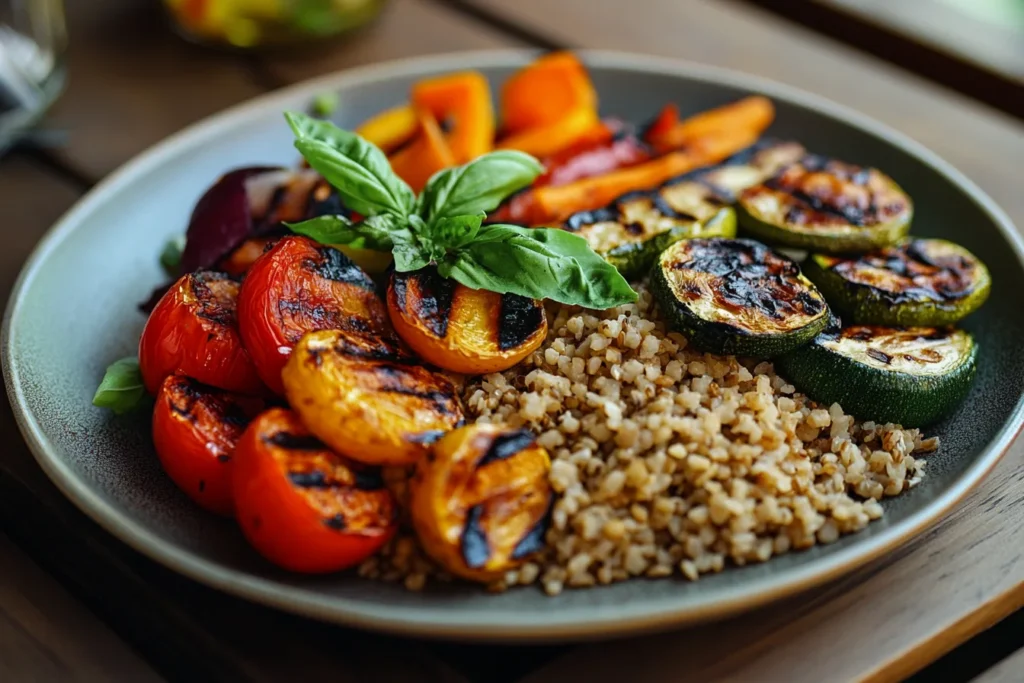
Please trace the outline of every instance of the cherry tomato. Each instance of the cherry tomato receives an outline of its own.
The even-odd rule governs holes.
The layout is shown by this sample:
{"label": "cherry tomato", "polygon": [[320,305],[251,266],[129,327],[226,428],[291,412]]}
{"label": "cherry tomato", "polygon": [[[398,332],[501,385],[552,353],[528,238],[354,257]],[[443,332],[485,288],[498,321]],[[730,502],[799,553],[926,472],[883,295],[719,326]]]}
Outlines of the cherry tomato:
{"label": "cherry tomato", "polygon": [[156,400],[153,417],[153,437],[156,451],[164,470],[176,485],[199,505],[218,514],[229,515],[233,513],[231,486],[232,459],[236,444],[250,419],[259,410],[260,400],[211,388],[182,375],[171,375],[163,382]]}
{"label": "cherry tomato", "polygon": [[146,389],[152,394],[156,393],[164,379],[171,374],[184,374],[210,386],[243,394],[260,394],[266,391],[242,342],[237,325],[236,310],[239,284],[225,274],[211,271],[199,271],[183,276],[163,295],[150,316],[142,333],[139,348],[140,369]]}
{"label": "cherry tomato", "polygon": [[398,510],[392,495],[384,486],[378,470],[362,467],[346,460],[328,449],[307,431],[294,413],[283,408],[272,408],[259,415],[247,428],[236,449],[233,477],[233,491],[237,518],[248,541],[268,560],[288,570],[307,573],[322,573],[340,570],[357,564],[375,552],[392,537],[397,528]]}
{"label": "cherry tomato", "polygon": [[294,346],[306,332],[330,329],[348,330],[394,338],[386,308],[369,276],[338,250],[299,236],[286,236],[254,263],[244,281],[239,298],[239,316],[242,338],[255,363],[259,375],[268,386],[279,394],[283,393],[281,372]]}
{"label": "cherry tomato", "polygon": [[416,472],[409,484],[411,519],[424,550],[451,573],[472,580],[489,582],[522,563],[543,547],[553,495],[548,479],[550,461],[546,450],[537,444],[531,432],[502,425],[476,424],[451,431],[434,444],[429,455],[417,463]]}

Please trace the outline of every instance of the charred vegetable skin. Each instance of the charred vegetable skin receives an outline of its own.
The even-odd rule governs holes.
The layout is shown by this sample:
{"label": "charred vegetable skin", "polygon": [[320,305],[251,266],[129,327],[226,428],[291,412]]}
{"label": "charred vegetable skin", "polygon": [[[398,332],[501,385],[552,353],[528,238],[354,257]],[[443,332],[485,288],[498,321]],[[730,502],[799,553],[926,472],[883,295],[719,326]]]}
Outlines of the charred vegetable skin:
{"label": "charred vegetable skin", "polygon": [[819,287],[831,304],[848,323],[900,326],[940,326],[951,325],[980,307],[987,298],[991,287],[991,278],[985,265],[966,249],[948,241],[936,239],[910,239],[897,246],[890,247],[858,257],[844,258],[819,254],[810,255],[804,266],[805,274]]}
{"label": "charred vegetable skin", "polygon": [[337,571],[357,564],[376,551],[395,534],[399,512],[392,495],[384,486],[378,471],[348,461],[329,450],[306,430],[295,414],[285,409],[273,408],[259,415],[244,432],[236,449],[235,468],[232,479],[237,519],[247,539],[269,561],[290,571],[316,573]]}
{"label": "charred vegetable skin", "polygon": [[299,236],[288,236],[279,241],[253,264],[242,286],[239,303],[242,337],[262,380],[277,393],[283,393],[281,372],[293,347],[306,332],[328,329],[342,329],[394,338],[383,301],[377,294],[375,285],[369,276],[338,250]]}
{"label": "charred vegetable skin", "polygon": [[244,394],[260,394],[266,391],[239,333],[237,318],[237,301],[240,284],[221,272],[199,271],[181,277],[159,301],[151,314],[141,335],[139,350],[140,369],[147,392],[155,395],[164,379],[169,375],[181,373],[213,387]]}
{"label": "charred vegetable skin", "polygon": [[416,463],[440,435],[462,423],[463,417],[454,385],[446,377],[421,366],[416,359],[393,342],[383,338],[338,330],[307,333],[296,346],[282,374],[286,395],[291,405],[312,432],[334,450],[355,460],[373,465],[404,465]]}
{"label": "charred vegetable skin", "polygon": [[401,338],[423,359],[441,368],[464,374],[485,374],[502,371],[516,364],[537,348],[546,337],[547,325],[542,302],[513,294],[499,294],[483,290],[474,290],[440,276],[433,267],[421,271],[392,274],[388,290],[388,308],[393,325]]}
{"label": "charred vegetable skin", "polygon": [[163,469],[179,488],[203,508],[222,515],[231,515],[234,509],[231,490],[232,460],[236,445],[250,419],[259,409],[260,401],[211,388],[182,375],[171,375],[163,382],[155,403],[152,428],[155,448]]}
{"label": "charred vegetable skin", "polygon": [[787,352],[814,338],[827,324],[829,311],[824,299],[812,283],[802,275],[796,263],[753,240],[695,239],[676,243],[663,252],[652,276],[652,286],[662,311],[673,328],[687,336],[696,348],[714,353],[761,357],[770,357]]}
{"label": "charred vegetable skin", "polygon": [[487,583],[520,564],[542,548],[553,497],[548,480],[549,456],[529,431],[496,425],[478,424],[452,431],[435,444],[430,453],[418,465],[410,486],[412,521],[423,548],[442,566],[456,576]]}
{"label": "charred vegetable skin", "polygon": [[913,212],[911,200],[892,179],[874,168],[864,168],[809,154],[802,160],[787,167],[770,179],[741,193],[737,207],[741,228],[751,235],[777,245],[826,253],[837,254],[862,252],[896,243],[908,233]]}
{"label": "charred vegetable skin", "polygon": [[801,158],[806,152],[800,144],[770,140],[751,147],[715,167],[690,173],[670,181],[655,190],[628,193],[603,209],[573,214],[565,224],[566,229],[580,234],[627,278],[636,279],[647,273],[665,248],[678,240],[699,237],[735,237],[737,222],[735,211],[730,205],[738,192],[776,173],[780,168]]}
{"label": "charred vegetable skin", "polygon": [[949,328],[917,327],[903,328],[853,326],[840,329],[832,327],[808,345],[775,360],[778,371],[813,399],[825,404],[838,403],[849,413],[863,419],[884,423],[897,423],[909,428],[929,425],[948,415],[965,399],[976,371],[977,346],[968,332]]}

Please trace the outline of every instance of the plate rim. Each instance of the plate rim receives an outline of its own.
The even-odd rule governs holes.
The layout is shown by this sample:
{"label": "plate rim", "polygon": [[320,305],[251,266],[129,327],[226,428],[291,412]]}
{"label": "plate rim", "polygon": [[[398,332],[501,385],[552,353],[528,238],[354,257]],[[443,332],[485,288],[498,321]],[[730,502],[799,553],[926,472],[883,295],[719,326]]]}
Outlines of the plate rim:
{"label": "plate rim", "polygon": [[[504,611],[439,613],[435,607],[389,606],[333,596],[325,600],[318,590],[288,585],[226,567],[178,546],[150,528],[118,512],[62,461],[26,404],[14,348],[25,291],[53,249],[93,210],[137,174],[146,173],[178,149],[212,137],[249,111],[279,108],[289,99],[391,78],[454,69],[520,66],[541,50],[512,48],[454,52],[392,60],[327,74],[259,95],[206,117],[161,140],[124,163],[84,195],[43,235],[19,273],[6,307],[0,337],[4,381],[18,427],[38,464],[66,498],[107,532],[154,561],[207,586],[256,603],[326,622],[417,637],[515,641],[546,639],[573,640],[655,631],[733,615],[811,588],[853,571],[934,525],[980,483],[1003,456],[1024,425],[1024,394],[977,460],[951,485],[910,517],[861,542],[778,575],[751,580],[717,591],[717,600],[665,601],[665,607],[636,609],[625,603],[612,610],[591,610],[582,618],[579,610],[546,610],[542,623],[532,614]],[[730,86],[791,102],[869,133],[925,163],[960,188],[994,222],[1024,269],[1024,239],[1004,211],[968,177],[916,140],[864,114],[829,99],[774,80],[736,70],[672,58],[609,50],[575,50],[589,67],[626,69]]]}

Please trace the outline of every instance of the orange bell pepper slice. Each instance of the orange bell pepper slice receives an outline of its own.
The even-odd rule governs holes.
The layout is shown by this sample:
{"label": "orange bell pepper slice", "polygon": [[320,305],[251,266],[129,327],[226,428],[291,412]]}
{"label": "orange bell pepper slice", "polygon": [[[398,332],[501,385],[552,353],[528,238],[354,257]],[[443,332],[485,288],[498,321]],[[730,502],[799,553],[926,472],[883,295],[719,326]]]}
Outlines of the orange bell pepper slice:
{"label": "orange bell pepper slice", "polygon": [[465,163],[492,150],[495,126],[489,83],[480,72],[463,72],[420,81],[413,85],[411,99],[414,108],[429,112],[436,121],[444,122],[450,129],[445,138],[457,164]]}
{"label": "orange bell pepper slice", "polygon": [[551,123],[535,126],[509,136],[500,141],[496,147],[503,149],[515,149],[539,157],[550,156],[570,146],[596,129],[604,129],[603,124],[599,121],[596,111],[591,108],[581,107],[572,111],[565,116]]}
{"label": "orange bell pepper slice", "polygon": [[700,113],[681,121],[678,120],[678,112],[672,104],[665,108],[645,135],[646,140],[660,151],[682,148],[693,141],[704,137],[724,135],[736,130],[756,131],[759,135],[770,125],[774,117],[774,107],[770,100],[762,96],[751,96],[723,106]]}
{"label": "orange bell pepper slice", "polygon": [[418,133],[411,143],[393,155],[390,160],[393,171],[407,183],[416,192],[420,192],[434,173],[455,165],[455,158],[436,119],[427,111],[419,111],[418,116]]}
{"label": "orange bell pepper slice", "polygon": [[513,75],[504,83],[501,93],[501,108],[502,124],[506,133],[511,134],[533,128],[554,124],[572,112],[585,109],[596,113],[598,100],[596,92],[585,68],[575,55],[569,52],[554,52],[541,57]]}
{"label": "orange bell pepper slice", "polygon": [[390,153],[400,147],[411,139],[419,129],[419,124],[416,112],[411,106],[403,105],[386,110],[366,121],[356,129],[356,133],[381,149],[386,153]]}

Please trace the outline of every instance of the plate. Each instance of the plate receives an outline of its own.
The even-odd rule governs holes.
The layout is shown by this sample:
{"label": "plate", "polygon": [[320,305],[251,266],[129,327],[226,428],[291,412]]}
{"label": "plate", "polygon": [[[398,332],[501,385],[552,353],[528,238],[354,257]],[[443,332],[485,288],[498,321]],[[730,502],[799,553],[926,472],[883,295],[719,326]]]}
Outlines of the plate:
{"label": "plate", "polygon": [[964,323],[981,345],[979,372],[968,399],[953,417],[927,431],[941,436],[941,450],[928,457],[927,476],[920,486],[884,504],[886,516],[863,531],[833,543],[689,582],[681,579],[641,580],[547,597],[537,588],[520,588],[495,596],[473,585],[436,586],[420,594],[346,574],[316,577],[289,575],[268,565],[247,546],[232,522],[205,514],[176,489],[161,472],[151,446],[147,417],[117,418],[91,405],[90,398],[109,361],[134,353],[144,319],[135,306],[162,280],[156,256],[167,239],[184,231],[193,203],[218,175],[234,166],[298,161],[282,111],[305,109],[316,94],[335,90],[341,97],[335,121],[349,128],[375,112],[404,101],[413,81],[426,76],[475,66],[496,84],[536,55],[523,51],[489,51],[408,60],[354,70],[301,84],[245,103],[185,130],[131,161],[87,195],[45,236],[25,266],[8,305],[4,324],[3,361],[6,384],[21,430],[43,470],[78,507],[130,546],[184,575],[237,596],[315,618],[354,626],[423,636],[474,639],[558,639],[618,635],[721,617],[777,599],[836,577],[908,541],[956,504],[995,464],[1022,424],[1024,318],[1019,313],[1019,292],[1024,290],[1024,245],[1006,215],[973,183],[921,145],[853,111],[785,86],[733,72],[660,59],[605,52],[584,52],[605,111],[642,122],[670,100],[690,111],[706,109],[757,91],[774,99],[778,117],[768,134],[796,138],[814,151],[886,170],[910,193],[916,204],[915,233],[962,242],[989,265],[994,279],[993,295],[985,306]]}

